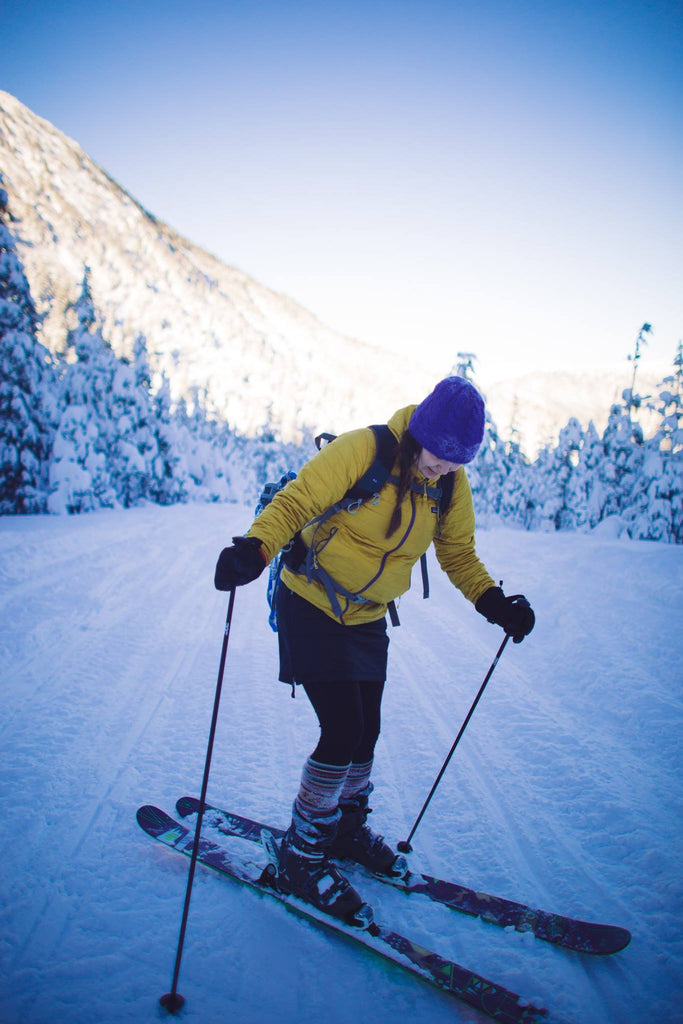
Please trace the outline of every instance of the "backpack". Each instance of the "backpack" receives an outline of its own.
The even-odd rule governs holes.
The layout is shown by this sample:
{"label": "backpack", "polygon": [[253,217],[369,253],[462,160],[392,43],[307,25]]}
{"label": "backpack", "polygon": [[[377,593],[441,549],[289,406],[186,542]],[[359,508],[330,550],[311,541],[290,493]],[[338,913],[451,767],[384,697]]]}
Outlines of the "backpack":
{"label": "backpack", "polygon": [[[316,580],[324,586],[335,615],[341,618],[340,595],[354,603],[364,602],[362,595],[350,592],[330,576],[314,559],[313,548],[305,544],[299,531],[271,563],[267,594],[270,609],[269,622],[273,630],[277,631],[276,599],[283,565],[297,573],[305,574],[308,582]],[[376,447],[375,458],[368,469],[340,500],[310,521],[306,526],[315,525],[316,530],[333,515],[343,510],[353,514],[366,501],[377,501],[379,492],[387,481],[398,485],[398,478],[391,475],[398,445],[395,435],[386,424],[369,426],[375,436]],[[450,506],[456,474],[452,472],[442,477],[440,487],[424,487],[414,484],[413,489],[430,497],[437,502],[439,519]],[[255,510],[256,517],[296,475],[290,470],[278,482],[265,485]],[[420,559],[424,599],[429,595],[426,553]],[[332,443],[337,435],[322,432],[314,440],[319,451],[325,443]],[[387,606],[393,627],[400,625],[395,604],[392,600]]]}

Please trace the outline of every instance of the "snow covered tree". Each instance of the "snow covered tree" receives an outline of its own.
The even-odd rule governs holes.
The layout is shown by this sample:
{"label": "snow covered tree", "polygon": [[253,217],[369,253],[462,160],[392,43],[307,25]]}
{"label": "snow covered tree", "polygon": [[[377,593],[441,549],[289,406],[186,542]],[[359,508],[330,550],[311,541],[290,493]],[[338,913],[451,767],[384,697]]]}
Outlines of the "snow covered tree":
{"label": "snow covered tree", "polygon": [[535,526],[542,529],[572,530],[578,527],[577,499],[580,493],[580,454],[583,444],[583,432],[579,421],[572,417],[560,433],[555,447],[548,445],[540,453],[534,465],[532,475],[533,485],[531,506],[533,507],[532,521]]}
{"label": "snow covered tree", "polygon": [[600,520],[613,516],[619,516],[630,503],[630,497],[642,460],[642,430],[632,419],[629,411],[633,402],[633,394],[629,389],[624,392],[627,404],[614,403],[611,408],[607,424],[602,439],[603,457],[598,467],[599,490],[604,498],[604,503],[600,511]]}
{"label": "snow covered tree", "polygon": [[505,470],[502,464],[503,445],[495,425],[487,410],[484,436],[481,446],[475,458],[467,467],[467,474],[472,492],[476,514],[482,523],[487,522],[488,518],[499,514],[502,485],[505,478]]}
{"label": "snow covered tree", "polygon": [[0,187],[0,513],[32,513],[45,511],[47,492],[47,464],[56,413],[52,392],[55,376],[54,365],[48,351],[38,342],[37,333],[41,319],[36,310],[22,264],[16,250],[16,241],[8,225],[8,194]]}
{"label": "snow covered tree", "polygon": [[645,441],[640,474],[631,494],[631,499],[625,513],[630,536],[639,539],[665,540],[679,543],[683,542],[683,375],[682,370],[683,358],[680,345],[674,362],[675,373],[663,381],[656,400],[649,403],[649,408],[659,414],[659,425],[653,437]]}
{"label": "snow covered tree", "polygon": [[187,402],[183,398],[178,402],[174,416],[177,443],[182,453],[187,472],[188,499],[195,500],[217,501],[227,497],[227,489],[219,455],[214,445],[215,435],[212,422],[207,413],[204,403],[206,395],[200,396],[197,388],[192,393],[192,411],[188,410]]}
{"label": "snow covered tree", "polygon": [[671,539],[676,543],[683,543],[683,343],[679,342],[678,348],[674,361],[674,374],[664,380],[664,389],[659,393],[661,421],[657,437],[664,464],[660,492],[665,495],[671,506]]}
{"label": "snow covered tree", "polygon": [[76,321],[67,338],[67,356],[73,360],[65,365],[62,382],[62,413],[58,427],[50,465],[50,485],[49,510],[56,513],[88,511],[98,507],[114,507],[118,504],[111,477],[110,464],[113,432],[112,405],[113,382],[117,362],[110,345],[104,338],[98,326],[86,268],[79,298],[67,308]]}
{"label": "snow covered tree", "polygon": [[457,361],[452,368],[451,375],[462,377],[467,380],[474,383],[475,373],[474,364],[477,358],[476,354],[471,352],[457,352]]}
{"label": "snow covered tree", "polygon": [[637,371],[642,353],[640,349],[647,344],[647,340],[646,335],[652,333],[652,326],[648,323],[644,323],[640,329],[635,341],[633,355],[629,355],[627,359],[633,363],[633,371],[630,389],[631,395],[635,395],[635,388]]}
{"label": "snow covered tree", "polygon": [[151,422],[152,399],[148,390],[136,383],[136,369],[121,359],[114,370],[110,399],[111,431],[107,456],[112,485],[119,501],[126,507],[137,504],[146,498],[149,492],[152,473],[152,459],[157,449]]}
{"label": "snow covered tree", "polygon": [[133,349],[133,366],[136,386],[151,394],[152,388],[152,372],[149,361],[146,337],[142,334],[138,334],[135,339]]}
{"label": "snow covered tree", "polygon": [[526,526],[530,510],[530,479],[529,464],[516,439],[510,439],[504,443],[501,457],[504,473],[498,507],[498,515],[507,522],[522,526]]}
{"label": "snow covered tree", "polygon": [[660,417],[660,423],[654,439],[661,450],[666,453],[673,455],[679,455],[683,450],[683,342],[679,342],[677,352],[674,361],[674,373],[664,378],[658,395],[659,403],[658,410]]}
{"label": "snow covered tree", "polygon": [[[466,469],[473,496],[475,511],[481,522],[486,522],[489,517],[511,513],[511,503],[514,499],[506,487],[514,467],[518,470],[520,462],[525,462],[517,444],[504,442],[487,407],[486,413],[484,437],[477,456]],[[457,352],[458,360],[452,371],[454,375],[463,377],[478,386],[474,380],[476,354],[468,352]],[[526,504],[524,499],[513,517],[518,521],[523,517]],[[517,477],[514,482],[515,488],[521,481]],[[514,497],[520,498],[519,491]]]}
{"label": "snow covered tree", "polygon": [[50,466],[50,492],[48,500],[48,510],[55,514],[87,512],[103,505],[114,506],[114,495],[107,478],[104,456],[98,448],[98,431],[87,404],[69,403],[62,411],[52,451]]}
{"label": "snow covered tree", "polygon": [[153,500],[159,504],[166,505],[187,500],[190,485],[188,468],[184,453],[183,437],[173,413],[169,381],[164,373],[160,386],[153,399],[153,429],[156,451],[152,464],[152,478],[150,484],[150,490]]}
{"label": "snow covered tree", "polygon": [[549,532],[557,529],[557,518],[562,505],[561,488],[557,478],[557,463],[555,457],[555,450],[549,442],[539,452],[531,468],[528,495],[526,520],[524,524],[527,529]]}
{"label": "snow covered tree", "polygon": [[600,477],[600,466],[604,457],[603,445],[592,419],[583,433],[582,445],[578,457],[578,465],[570,485],[572,506],[576,519],[577,528],[593,528],[599,523],[607,500],[607,493]]}

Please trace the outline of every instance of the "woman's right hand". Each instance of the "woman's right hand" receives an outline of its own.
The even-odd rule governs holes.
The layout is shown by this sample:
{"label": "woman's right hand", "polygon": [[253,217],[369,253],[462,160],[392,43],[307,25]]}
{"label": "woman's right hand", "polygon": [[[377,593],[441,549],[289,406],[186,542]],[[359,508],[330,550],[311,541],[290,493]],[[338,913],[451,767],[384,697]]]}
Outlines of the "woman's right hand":
{"label": "woman's right hand", "polygon": [[258,578],[266,567],[267,559],[260,538],[239,536],[233,538],[233,546],[222,549],[217,562],[214,578],[214,584],[217,590],[227,591],[239,586],[247,584]]}

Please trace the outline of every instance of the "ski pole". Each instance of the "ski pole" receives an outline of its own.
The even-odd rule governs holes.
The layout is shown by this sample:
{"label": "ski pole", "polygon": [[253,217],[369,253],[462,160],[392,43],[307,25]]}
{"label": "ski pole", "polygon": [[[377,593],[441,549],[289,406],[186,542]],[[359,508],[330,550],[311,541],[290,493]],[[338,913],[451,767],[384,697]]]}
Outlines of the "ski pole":
{"label": "ski pole", "polygon": [[437,788],[455,750],[469,722],[506,645],[511,635],[506,634],[485,677],[477,695],[460,729],[423,806],[406,840],[398,842],[397,847],[400,852],[407,853],[412,851],[411,841],[432,798]]}
{"label": "ski pole", "polygon": [[199,806],[181,924],[171,990],[160,998],[161,1005],[171,1014],[177,1013],[185,1003],[184,997],[177,992],[177,986],[189,910],[190,899],[198,853],[201,828],[205,807],[209,773],[216,728],[234,603],[235,597],[235,588],[231,588],[229,595],[229,600],[216,687],[212,718],[207,749]]}

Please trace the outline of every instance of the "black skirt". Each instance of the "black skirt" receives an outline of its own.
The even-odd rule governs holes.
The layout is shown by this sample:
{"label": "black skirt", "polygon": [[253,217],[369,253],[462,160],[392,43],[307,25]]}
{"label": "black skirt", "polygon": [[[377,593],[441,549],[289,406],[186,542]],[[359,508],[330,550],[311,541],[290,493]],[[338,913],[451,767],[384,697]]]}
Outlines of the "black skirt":
{"label": "black skirt", "polygon": [[277,613],[280,665],[279,679],[285,683],[332,682],[382,682],[386,680],[387,654],[389,642],[385,618],[366,623],[348,626],[337,622],[281,583],[277,597]]}

